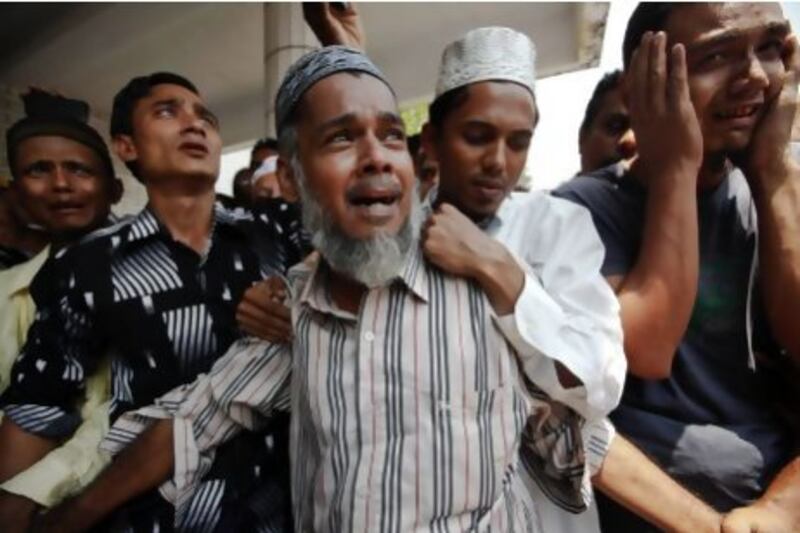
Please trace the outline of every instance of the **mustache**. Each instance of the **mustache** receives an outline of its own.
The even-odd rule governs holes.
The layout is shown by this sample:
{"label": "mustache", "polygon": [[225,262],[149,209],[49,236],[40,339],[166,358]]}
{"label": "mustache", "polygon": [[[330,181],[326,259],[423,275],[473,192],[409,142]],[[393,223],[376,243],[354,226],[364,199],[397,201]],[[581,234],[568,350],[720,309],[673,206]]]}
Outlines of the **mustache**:
{"label": "mustache", "polygon": [[400,182],[393,176],[389,174],[380,174],[360,179],[346,191],[346,196],[348,200],[352,200],[375,190],[382,190],[389,194],[398,195],[402,195],[402,188]]}

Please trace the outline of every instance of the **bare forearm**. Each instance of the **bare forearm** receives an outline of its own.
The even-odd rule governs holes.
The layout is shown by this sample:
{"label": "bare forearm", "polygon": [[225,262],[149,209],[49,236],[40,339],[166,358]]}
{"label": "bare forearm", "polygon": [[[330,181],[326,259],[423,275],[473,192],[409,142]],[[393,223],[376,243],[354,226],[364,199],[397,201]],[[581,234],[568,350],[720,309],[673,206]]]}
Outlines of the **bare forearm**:
{"label": "bare forearm", "polygon": [[796,328],[796,318],[800,313],[800,171],[795,164],[788,164],[784,175],[772,179],[762,178],[754,183],[753,192],[758,216],[760,279],[762,286],[766,311],[773,331],[779,343],[800,362],[800,328]]}
{"label": "bare forearm", "polygon": [[139,495],[158,486],[170,477],[174,464],[173,437],[173,424],[171,419],[160,420],[147,430],[100,475],[83,493],[54,510],[53,519],[65,524],[68,531],[81,531],[87,529],[100,521],[122,504]]}
{"label": "bare forearm", "polygon": [[612,441],[609,451],[600,470],[593,479],[594,486],[611,498],[635,513],[658,527],[669,531],[702,532],[719,532],[721,516],[674,481],[655,464],[627,440],[618,435]]}
{"label": "bare forearm", "polygon": [[642,378],[659,378],[668,377],[675,350],[687,327],[697,290],[699,256],[696,193],[693,181],[687,174],[666,180],[654,180],[649,187],[641,249],[635,264],[617,291],[621,306],[621,317],[625,334],[625,351],[628,356],[630,372]]}
{"label": "bare forearm", "polygon": [[781,471],[771,483],[766,493],[759,499],[758,503],[766,505],[775,505],[792,518],[795,527],[800,528],[800,457],[797,457],[781,470]]}
{"label": "bare forearm", "polygon": [[4,482],[33,465],[55,448],[57,443],[51,440],[40,437],[24,430],[7,417],[0,424],[0,482]]}

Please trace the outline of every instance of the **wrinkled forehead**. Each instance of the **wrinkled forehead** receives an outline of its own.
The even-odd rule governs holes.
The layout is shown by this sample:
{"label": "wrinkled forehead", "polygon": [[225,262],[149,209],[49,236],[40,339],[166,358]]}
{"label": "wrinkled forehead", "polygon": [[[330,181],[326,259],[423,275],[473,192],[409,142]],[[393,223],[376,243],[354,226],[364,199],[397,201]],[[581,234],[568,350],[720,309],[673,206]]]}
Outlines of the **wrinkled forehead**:
{"label": "wrinkled forehead", "polygon": [[710,3],[694,3],[678,4],[669,15],[665,28],[672,43],[684,43],[688,47],[710,41],[747,38],[769,31],[787,34],[789,27],[779,3],[740,3],[736,2]]}
{"label": "wrinkled forehead", "polygon": [[98,154],[88,146],[69,138],[57,135],[37,135],[22,140],[16,148],[16,161],[67,161],[67,160],[100,166],[101,160]]}
{"label": "wrinkled forehead", "polygon": [[366,73],[346,71],[337,73],[322,79],[309,88],[302,97],[297,108],[298,118],[301,123],[312,128],[322,127],[330,121],[347,117],[351,119],[364,119],[398,114],[397,102],[391,89],[381,80]]}

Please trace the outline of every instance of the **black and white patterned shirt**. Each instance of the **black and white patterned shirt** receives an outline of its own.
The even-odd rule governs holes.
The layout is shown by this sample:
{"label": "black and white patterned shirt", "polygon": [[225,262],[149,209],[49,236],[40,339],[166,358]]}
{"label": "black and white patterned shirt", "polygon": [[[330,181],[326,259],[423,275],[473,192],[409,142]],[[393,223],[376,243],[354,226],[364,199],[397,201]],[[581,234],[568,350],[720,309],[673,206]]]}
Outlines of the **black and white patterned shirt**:
{"label": "black and white patterned shirt", "polygon": [[[298,226],[288,227],[278,204],[256,213],[214,206],[212,236],[203,255],[174,240],[148,207],[130,220],[91,234],[78,245],[53,256],[35,278],[31,289],[38,311],[26,343],[13,367],[10,387],[0,399],[7,416],[26,431],[55,440],[70,435],[81,421],[74,402],[81,395],[86,377],[93,373],[103,355],[112,355],[111,420],[127,411],[150,404],[155,398],[209,370],[213,364],[240,335],[234,312],[246,288],[267,275],[286,272],[286,268],[301,258],[300,239],[291,236]],[[225,468],[213,469],[204,502],[184,529],[230,522],[243,516],[239,510],[232,516],[225,516],[223,500],[246,496],[247,486],[264,486],[260,470],[273,471],[272,465],[286,463],[285,424],[278,424],[275,436],[245,435],[245,442],[232,442],[230,457],[219,456]],[[136,512],[135,523],[143,514]]]}

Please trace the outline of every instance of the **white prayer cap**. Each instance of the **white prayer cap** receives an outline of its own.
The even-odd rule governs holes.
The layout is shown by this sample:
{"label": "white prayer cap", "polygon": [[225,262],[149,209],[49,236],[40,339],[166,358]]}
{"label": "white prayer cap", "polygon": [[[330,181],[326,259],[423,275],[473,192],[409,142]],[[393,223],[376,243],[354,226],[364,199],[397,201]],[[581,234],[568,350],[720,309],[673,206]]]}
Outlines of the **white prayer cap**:
{"label": "white prayer cap", "polygon": [[255,181],[262,176],[276,172],[277,168],[277,164],[278,156],[270,156],[265,158],[261,165],[255,170],[253,174],[252,181]]}
{"label": "white prayer cap", "polygon": [[536,52],[534,44],[526,35],[506,27],[485,27],[472,30],[459,39],[449,44],[443,52],[435,94],[436,98],[448,91],[470,84],[482,81],[497,80],[516,82],[534,93]]}

